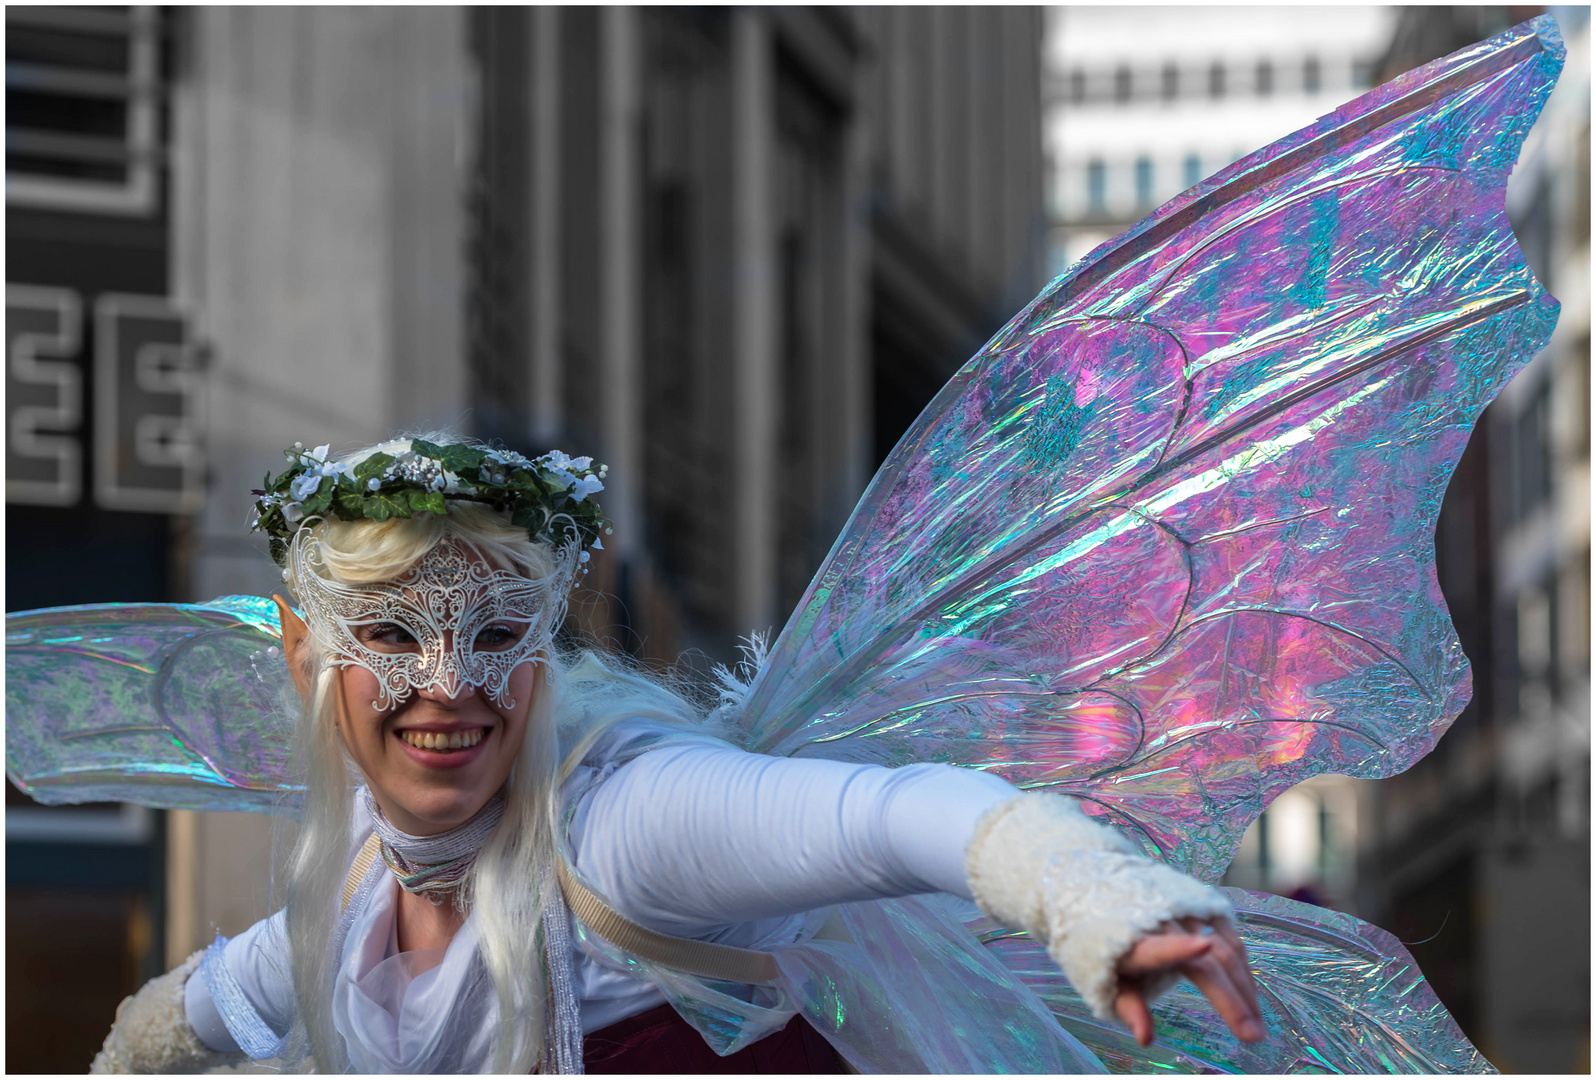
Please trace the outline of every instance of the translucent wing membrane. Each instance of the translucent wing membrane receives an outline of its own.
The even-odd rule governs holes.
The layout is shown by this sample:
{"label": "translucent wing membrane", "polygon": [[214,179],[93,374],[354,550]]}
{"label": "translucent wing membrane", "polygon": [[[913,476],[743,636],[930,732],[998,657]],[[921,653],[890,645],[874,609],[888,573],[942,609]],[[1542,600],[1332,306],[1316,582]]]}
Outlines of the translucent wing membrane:
{"label": "translucent wing membrane", "polygon": [[205,810],[287,810],[296,807],[298,789],[288,775],[289,739],[297,702],[281,652],[277,609],[268,599],[236,596],[196,605],[105,604],[17,613],[6,617],[6,764],[8,777],[24,792],[47,804],[124,800],[154,807]]}
{"label": "translucent wing membrane", "polygon": [[1544,17],[1384,86],[1194,188],[1060,277],[953,378],[891,453],[776,644],[744,714],[756,750],[890,763],[937,760],[988,768],[1021,784],[1077,794],[1169,861],[1212,881],[1228,866],[1241,833],[1276,793],[1318,772],[1389,776],[1425,754],[1470,698],[1469,673],[1434,576],[1433,534],[1442,494],[1475,420],[1506,379],[1549,339],[1558,308],[1525,267],[1502,207],[1507,174],[1562,62],[1555,24]]}
{"label": "translucent wing membrane", "polygon": [[1038,943],[1024,935],[979,922],[973,926],[983,940],[1047,1004],[1064,1026],[1114,1072],[1391,1074],[1396,1073],[1490,1073],[1496,1071],[1464,1037],[1401,944],[1385,932],[1349,916],[1269,895],[1229,889],[1241,935],[1246,944],[1270,1037],[1261,1044],[1242,1044],[1229,1034],[1200,993],[1185,982],[1153,1005],[1159,1035],[1154,1045],[1144,1049],[1122,1028],[1095,1020]]}

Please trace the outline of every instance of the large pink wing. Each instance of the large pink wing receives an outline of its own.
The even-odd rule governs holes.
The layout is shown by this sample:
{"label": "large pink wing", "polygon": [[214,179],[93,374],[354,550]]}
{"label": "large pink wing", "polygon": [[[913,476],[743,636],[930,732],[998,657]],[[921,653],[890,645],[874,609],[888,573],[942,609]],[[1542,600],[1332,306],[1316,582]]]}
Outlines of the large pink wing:
{"label": "large pink wing", "polygon": [[1319,771],[1378,777],[1402,770],[1429,750],[1470,698],[1469,673],[1434,576],[1433,534],[1442,495],[1476,418],[1508,377],[1549,339],[1558,308],[1525,267],[1504,212],[1505,179],[1562,63],[1556,24],[1545,16],[1389,83],[1190,190],[1059,278],[956,375],[891,453],[779,638],[744,710],[750,747],[766,752],[884,762],[953,761],[1080,796],[1170,861],[1210,880],[1223,872],[1245,827],[1278,792]]}

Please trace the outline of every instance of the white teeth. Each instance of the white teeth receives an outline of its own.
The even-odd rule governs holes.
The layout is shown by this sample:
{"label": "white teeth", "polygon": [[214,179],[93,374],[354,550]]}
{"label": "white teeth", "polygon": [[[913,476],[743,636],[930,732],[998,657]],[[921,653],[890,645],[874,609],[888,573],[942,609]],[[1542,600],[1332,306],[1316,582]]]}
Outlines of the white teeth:
{"label": "white teeth", "polygon": [[449,735],[448,740],[448,748],[453,749],[459,749],[462,745],[462,735],[458,732],[454,732]]}

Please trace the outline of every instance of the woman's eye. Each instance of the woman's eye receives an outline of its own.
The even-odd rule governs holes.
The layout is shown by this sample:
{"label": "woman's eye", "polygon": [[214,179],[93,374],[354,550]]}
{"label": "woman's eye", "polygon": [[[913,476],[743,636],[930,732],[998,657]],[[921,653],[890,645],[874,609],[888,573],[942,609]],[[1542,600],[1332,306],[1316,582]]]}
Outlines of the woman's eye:
{"label": "woman's eye", "polygon": [[521,635],[519,628],[506,625],[495,624],[486,627],[478,633],[475,642],[475,647],[479,649],[501,649],[506,648],[518,641]]}
{"label": "woman's eye", "polygon": [[397,648],[413,645],[417,643],[415,637],[403,627],[393,623],[376,623],[362,627],[360,635],[363,641],[369,644]]}

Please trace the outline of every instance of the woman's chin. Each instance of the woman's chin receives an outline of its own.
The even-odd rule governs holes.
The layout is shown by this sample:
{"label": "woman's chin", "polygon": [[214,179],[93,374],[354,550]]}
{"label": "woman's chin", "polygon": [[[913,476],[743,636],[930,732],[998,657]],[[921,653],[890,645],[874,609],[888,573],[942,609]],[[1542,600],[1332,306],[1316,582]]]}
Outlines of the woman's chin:
{"label": "woman's chin", "polygon": [[402,805],[406,815],[423,828],[419,830],[402,830],[418,835],[436,835],[465,824],[487,803],[488,797],[475,798],[473,793],[441,793],[408,800]]}

